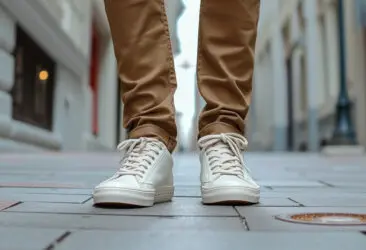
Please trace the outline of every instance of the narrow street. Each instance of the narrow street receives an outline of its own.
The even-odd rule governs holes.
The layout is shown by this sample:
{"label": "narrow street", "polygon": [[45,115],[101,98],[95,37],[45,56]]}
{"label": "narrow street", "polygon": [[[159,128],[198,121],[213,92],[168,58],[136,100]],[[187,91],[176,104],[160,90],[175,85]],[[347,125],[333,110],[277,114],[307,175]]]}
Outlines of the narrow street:
{"label": "narrow street", "polygon": [[[262,186],[261,204],[249,207],[205,206],[200,204],[199,175],[199,164],[197,155],[176,155],[175,176],[176,189],[174,202],[166,204],[159,204],[152,208],[128,209],[105,209],[92,207],[91,188],[100,181],[113,173],[117,166],[118,155],[113,153],[81,154],[77,153],[45,154],[9,154],[0,156],[0,249],[9,250],[38,250],[43,249],[78,250],[85,249],[92,250],[159,249],[163,250],[186,249],[223,249],[230,246],[236,249],[292,249],[349,249],[356,250],[365,248],[366,236],[361,232],[366,230],[366,217],[344,219],[338,216],[318,219],[318,223],[338,223],[336,226],[325,225],[299,224],[285,221],[288,215],[302,213],[366,213],[366,157],[339,157],[333,158],[310,154],[247,153],[246,160],[254,176]],[[339,223],[350,224],[363,221],[363,225],[340,226]]]}

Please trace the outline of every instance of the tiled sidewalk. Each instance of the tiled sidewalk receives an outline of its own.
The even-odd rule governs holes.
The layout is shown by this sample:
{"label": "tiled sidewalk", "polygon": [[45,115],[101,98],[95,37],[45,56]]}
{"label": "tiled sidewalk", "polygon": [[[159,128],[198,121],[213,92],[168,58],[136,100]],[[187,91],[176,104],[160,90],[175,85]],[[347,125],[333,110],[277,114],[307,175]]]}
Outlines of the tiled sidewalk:
{"label": "tiled sidewalk", "polygon": [[176,189],[175,198],[172,203],[157,205],[151,208],[133,209],[102,209],[93,207],[90,194],[93,186],[115,171],[118,155],[114,154],[74,154],[15,155],[0,155],[0,250],[39,250],[43,249],[78,250],[126,250],[130,249],[137,250],[215,249],[220,250],[225,248],[262,250],[267,249],[295,250],[302,249],[340,249],[366,249],[366,235],[361,233],[366,230],[366,226],[326,226],[297,224],[277,220],[276,216],[297,213],[366,213],[366,157],[351,157],[327,158],[310,154],[265,154],[249,153],[246,158],[254,176],[262,186],[262,198],[260,204],[250,207],[203,206],[200,202],[199,177],[199,162],[195,155],[176,155],[175,176]]}

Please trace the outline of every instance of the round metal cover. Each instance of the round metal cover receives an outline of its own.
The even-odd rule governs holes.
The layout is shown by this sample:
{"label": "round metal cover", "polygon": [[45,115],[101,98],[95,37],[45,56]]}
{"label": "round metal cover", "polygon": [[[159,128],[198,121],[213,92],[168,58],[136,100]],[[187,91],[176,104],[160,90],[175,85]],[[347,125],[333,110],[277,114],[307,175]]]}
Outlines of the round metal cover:
{"label": "round metal cover", "polygon": [[303,213],[301,214],[280,215],[275,217],[276,219],[287,222],[305,224],[319,225],[338,226],[355,226],[366,225],[366,214],[362,214],[340,213]]}

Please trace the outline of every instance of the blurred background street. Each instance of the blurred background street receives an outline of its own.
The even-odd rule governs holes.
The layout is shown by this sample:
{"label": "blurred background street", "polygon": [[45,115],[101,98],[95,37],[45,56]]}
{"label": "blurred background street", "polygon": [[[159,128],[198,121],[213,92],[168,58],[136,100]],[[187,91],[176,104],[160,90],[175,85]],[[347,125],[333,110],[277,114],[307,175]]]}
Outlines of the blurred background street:
{"label": "blurred background street", "polygon": [[[117,68],[103,0],[0,0],[0,250],[61,249],[186,249],[221,249],[228,246],[239,248],[247,246],[253,249],[331,249],[364,249],[366,238],[361,232],[366,232],[366,106],[366,0],[262,0],[257,43],[252,102],[245,133],[249,141],[249,151],[245,157],[254,177],[262,186],[263,197],[260,204],[253,207],[209,207],[200,205],[199,164],[196,144],[198,116],[205,103],[199,94],[196,83],[197,38],[200,0],[166,0],[166,5],[178,83],[175,100],[179,133],[179,144],[174,154],[175,160],[176,196],[173,202],[152,208],[119,210],[92,208],[91,195],[92,187],[118,169],[118,155],[115,151],[117,144],[127,138],[122,125],[123,112]],[[287,221],[292,213],[325,213],[330,216],[322,219],[314,216],[314,221],[305,216],[302,221],[329,225],[301,224]],[[175,244],[182,240],[188,244]],[[287,243],[298,244],[296,248]]]}

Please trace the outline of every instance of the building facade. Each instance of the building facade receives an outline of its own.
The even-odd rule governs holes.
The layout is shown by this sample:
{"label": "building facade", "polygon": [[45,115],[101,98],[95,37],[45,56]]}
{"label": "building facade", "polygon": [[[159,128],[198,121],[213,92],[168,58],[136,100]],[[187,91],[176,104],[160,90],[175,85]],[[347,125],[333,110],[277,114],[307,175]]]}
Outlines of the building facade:
{"label": "building facade", "polygon": [[[339,72],[339,50],[337,1],[333,0],[262,0],[261,13],[256,51],[256,66],[255,70],[253,99],[248,122],[248,136],[252,150],[271,150],[318,151],[332,136],[335,123],[335,113],[340,81]],[[366,145],[366,109],[365,97],[366,93],[365,76],[365,31],[363,25],[361,1],[357,0],[351,1],[345,0],[344,4],[346,37],[347,83],[350,97],[353,103],[353,120],[356,130],[358,142],[362,145]]]}
{"label": "building facade", "polygon": [[[64,0],[60,1],[38,0],[0,0],[0,152],[17,151],[37,151],[114,150],[117,143],[126,137],[125,131],[122,127],[122,107],[118,82],[118,73],[108,23],[104,13],[104,0]],[[174,16],[179,14],[173,5],[169,7],[170,20],[174,20]],[[174,42],[174,51],[178,45]],[[171,28],[174,32],[174,21]]]}

